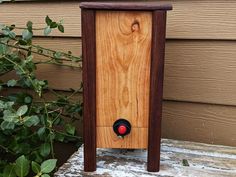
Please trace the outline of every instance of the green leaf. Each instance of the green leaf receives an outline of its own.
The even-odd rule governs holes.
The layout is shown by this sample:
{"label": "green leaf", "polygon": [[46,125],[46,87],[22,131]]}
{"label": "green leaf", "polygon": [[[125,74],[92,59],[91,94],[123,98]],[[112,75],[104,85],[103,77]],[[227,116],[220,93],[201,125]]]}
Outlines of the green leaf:
{"label": "green leaf", "polygon": [[58,133],[57,133],[55,137],[56,140],[62,142],[64,141],[65,137],[65,135]]}
{"label": "green leaf", "polygon": [[10,31],[9,33],[9,37],[14,39],[16,36],[16,34],[14,32]]}
{"label": "green leaf", "polygon": [[0,44],[0,54],[6,54],[7,50],[7,49],[6,45],[2,44]]}
{"label": "green leaf", "polygon": [[42,127],[38,129],[37,133],[40,138],[45,132],[46,128],[44,127]]}
{"label": "green leaf", "polygon": [[25,120],[24,121],[24,125],[28,127],[35,126],[39,124],[40,120],[38,116],[36,115],[32,115],[34,116],[28,116],[24,118]]}
{"label": "green leaf", "polygon": [[32,102],[32,97],[28,96],[27,95],[24,99],[24,103],[28,104]]}
{"label": "green leaf", "polygon": [[4,102],[0,100],[0,109],[4,109],[5,107],[5,103]]}
{"label": "green leaf", "polygon": [[48,14],[45,19],[46,24],[49,26],[51,25],[52,21],[49,17]]}
{"label": "green leaf", "polygon": [[14,113],[7,109],[8,110],[6,110],[2,113],[4,114],[3,118],[5,121],[12,122],[17,122],[16,119],[18,119],[18,115],[15,113]]}
{"label": "green leaf", "polygon": [[187,159],[183,159],[182,162],[183,166],[189,166],[188,160]]}
{"label": "green leaf", "polygon": [[8,28],[4,28],[3,30],[2,28],[2,33],[7,36],[9,35],[10,29]]}
{"label": "green leaf", "polygon": [[9,28],[11,31],[15,29],[16,25],[14,24],[13,24],[9,26]]}
{"label": "green leaf", "polygon": [[41,172],[44,173],[49,173],[53,171],[56,166],[57,160],[55,159],[51,159],[44,161],[41,165]]}
{"label": "green leaf", "polygon": [[51,177],[47,174],[44,174],[40,177]]}
{"label": "green leaf", "polygon": [[27,24],[27,28],[32,34],[32,29],[33,23],[30,21],[28,21]]}
{"label": "green leaf", "polygon": [[26,105],[22,105],[24,106],[19,107],[16,113],[18,116],[21,116],[25,114],[28,110],[28,106]]}
{"label": "green leaf", "polygon": [[1,124],[1,129],[3,130],[10,129],[14,129],[15,125],[15,123],[13,122],[3,121]]}
{"label": "green leaf", "polygon": [[52,22],[50,25],[50,28],[57,28],[58,24],[56,22]]}
{"label": "green leaf", "polygon": [[[4,102],[4,107],[1,107],[5,109],[11,109],[14,104],[14,102],[12,101],[7,101],[9,102]],[[11,112],[12,111],[10,111],[10,112]],[[9,110],[8,110],[8,111],[9,111]]]}
{"label": "green leaf", "polygon": [[[2,29],[6,26],[5,25],[0,23],[0,29]],[[1,1],[2,0],[0,0],[0,1]]]}
{"label": "green leaf", "polygon": [[50,34],[52,30],[50,27],[51,26],[47,26],[44,30],[44,35],[46,36]]}
{"label": "green leaf", "polygon": [[56,52],[52,55],[55,57],[56,62],[60,63],[62,62],[58,59],[61,59],[62,55],[61,52]]}
{"label": "green leaf", "polygon": [[23,40],[20,40],[18,41],[20,45],[27,45],[27,41]]}
{"label": "green leaf", "polygon": [[74,126],[70,124],[66,124],[65,127],[67,133],[73,135],[75,134],[75,127]]}
{"label": "green leaf", "polygon": [[15,171],[17,175],[17,176],[22,177],[27,176],[29,172],[29,168],[30,168],[29,162],[25,157],[23,154],[22,156],[18,157],[20,158],[17,158],[16,162]]}
{"label": "green leaf", "polygon": [[36,162],[32,161],[31,165],[32,167],[32,171],[37,174],[40,173],[41,169],[40,170],[40,165]]}
{"label": "green leaf", "polygon": [[3,173],[3,177],[16,177],[15,170],[15,165],[11,164],[12,165],[7,165],[4,169]]}
{"label": "green leaf", "polygon": [[33,35],[34,34],[27,29],[25,29],[22,33],[22,39],[27,41],[31,39],[32,39]]}
{"label": "green leaf", "polygon": [[64,33],[64,26],[62,25],[58,25],[58,30],[63,33]]}
{"label": "green leaf", "polygon": [[40,155],[44,156],[42,157],[47,157],[50,153],[51,148],[50,150],[50,144],[49,143],[45,143],[41,145],[39,151],[40,151]]}
{"label": "green leaf", "polygon": [[10,79],[7,83],[7,86],[10,87],[14,87],[17,83],[17,81],[13,79],[11,81]]}

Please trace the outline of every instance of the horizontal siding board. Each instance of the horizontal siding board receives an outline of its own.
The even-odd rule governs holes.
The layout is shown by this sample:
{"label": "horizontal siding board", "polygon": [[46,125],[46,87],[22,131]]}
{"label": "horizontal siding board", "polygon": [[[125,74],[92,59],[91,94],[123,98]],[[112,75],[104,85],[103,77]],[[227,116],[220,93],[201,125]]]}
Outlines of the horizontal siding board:
{"label": "horizontal siding board", "polygon": [[[167,27],[167,38],[190,39],[223,39],[236,40],[236,1],[230,0],[225,1],[223,0],[174,0],[170,2],[173,4],[173,11],[168,12]],[[53,32],[52,36],[60,36],[81,37],[81,14],[79,6],[79,2],[73,1],[60,1],[56,2],[23,2],[15,4],[13,3],[0,4],[0,23],[15,24],[19,26],[24,26],[27,20],[31,20],[35,23],[35,27],[44,27],[44,17],[48,15],[56,20],[64,19],[65,23],[65,33]],[[42,32],[36,32],[35,35],[42,35]]]}
{"label": "horizontal siding board", "polygon": [[233,146],[236,146],[236,121],[235,117],[236,113],[236,107],[230,106],[222,106],[216,105],[200,104],[179,102],[165,101],[163,105],[163,110],[162,133],[163,137],[165,137],[182,140],[194,141],[207,143],[214,144],[221,144]]}
{"label": "horizontal siding board", "polygon": [[[164,88],[164,98],[168,100],[174,100],[194,102],[199,102],[217,104],[236,105],[236,80],[234,79],[236,75],[236,62],[235,58],[236,54],[236,43],[232,41],[214,41],[192,40],[167,40],[166,49],[165,69]],[[47,65],[41,65],[38,69],[38,75],[40,78],[49,80],[50,86],[60,90],[67,90],[70,88],[79,88],[81,80],[81,71],[78,69],[73,69],[66,67]],[[37,38],[34,43],[42,46],[67,52],[69,50],[77,56],[81,56],[81,39],[77,38]],[[37,56],[34,58],[42,60],[45,58]],[[13,77],[10,74],[8,78]]]}
{"label": "horizontal siding board", "polygon": [[[80,86],[82,79],[82,74],[81,69],[77,68],[73,68],[64,66],[59,66],[43,64],[44,65],[39,65],[37,75],[40,79],[46,79],[50,83],[50,87],[60,90],[68,90],[71,88],[76,89],[80,88]],[[77,38],[76,39],[72,38],[54,38],[50,39],[42,38],[39,38],[35,39],[34,43],[41,46],[55,50],[62,51],[66,52],[71,51],[73,55],[77,56],[81,56],[82,54],[82,46],[81,39]],[[39,60],[43,60],[46,58],[37,55],[35,59]]]}
{"label": "horizontal siding board", "polygon": [[167,38],[190,39],[230,39],[228,40],[236,39],[236,9],[236,0],[174,0],[172,4],[173,4],[173,11],[168,12],[167,29]]}
{"label": "horizontal siding board", "polygon": [[81,56],[82,54],[82,46],[81,39],[79,38],[60,38],[50,37],[52,38],[46,37],[35,37],[33,41],[34,44],[37,45],[54,50],[58,51],[62,51],[68,53],[66,52],[71,51],[74,56]]}
{"label": "horizontal siding board", "polygon": [[[81,36],[81,17],[79,5],[79,2],[65,2],[60,1],[56,2],[32,2],[10,3],[4,3],[0,5],[0,23],[9,25],[14,24],[19,27],[23,27],[26,26],[26,22],[30,20],[34,23],[33,28],[42,28],[46,26],[45,22],[45,18],[47,15],[53,20],[59,22],[62,18],[64,21],[65,33],[61,33],[57,30],[54,30],[51,34],[51,36]],[[43,30],[34,31],[34,35],[43,36]],[[22,30],[16,30],[17,34],[21,34]]]}
{"label": "horizontal siding board", "polygon": [[[59,90],[66,91],[70,90],[71,88],[77,90],[75,89],[79,89],[81,84],[82,78],[82,73],[80,69],[75,69],[63,66],[57,66],[53,65],[43,64],[44,65],[39,65],[37,66],[36,77],[39,79],[43,80],[47,80],[49,83],[49,87],[53,89]],[[12,72],[9,73],[1,77],[1,81],[4,81],[2,82],[12,79],[18,79],[18,77]]]}
{"label": "horizontal siding board", "polygon": [[[170,100],[175,100],[195,102],[200,102],[216,104],[236,105],[236,80],[234,79],[236,75],[236,62],[235,58],[236,54],[236,43],[232,41],[224,41],[180,40],[167,40],[166,49],[165,71],[164,88],[164,98]],[[81,76],[81,71],[77,69],[73,69],[66,67],[43,65],[39,69],[38,74],[40,78],[49,80],[52,87],[62,90],[67,90],[70,88],[77,88],[80,86]],[[81,56],[81,39],[77,38],[37,38],[34,43],[42,46],[67,52],[69,49],[74,55]],[[35,58],[42,60],[45,58],[37,57]]]}
{"label": "horizontal siding board", "polygon": [[164,94],[164,98],[171,100],[180,100],[218,104],[236,105],[236,59],[235,61],[236,53],[236,43],[232,41],[210,41],[175,40],[167,42],[166,51]]}

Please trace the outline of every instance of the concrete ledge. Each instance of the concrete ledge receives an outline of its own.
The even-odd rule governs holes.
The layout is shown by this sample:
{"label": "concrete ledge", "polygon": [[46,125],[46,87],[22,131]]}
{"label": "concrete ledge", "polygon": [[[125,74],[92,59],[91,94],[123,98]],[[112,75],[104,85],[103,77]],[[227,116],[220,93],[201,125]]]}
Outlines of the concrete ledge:
{"label": "concrete ledge", "polygon": [[[93,176],[100,177],[98,176],[117,177],[149,177],[153,176],[170,177],[181,177],[185,176],[198,177],[236,177],[236,147],[219,146],[197,143],[163,139],[161,146],[161,169],[159,173],[147,173],[146,168],[147,151],[143,150],[127,151],[115,149],[97,149],[97,171],[92,173],[85,173],[83,170],[83,145],[68,160],[55,174],[56,177],[66,177]],[[188,165],[190,166],[183,166]]]}

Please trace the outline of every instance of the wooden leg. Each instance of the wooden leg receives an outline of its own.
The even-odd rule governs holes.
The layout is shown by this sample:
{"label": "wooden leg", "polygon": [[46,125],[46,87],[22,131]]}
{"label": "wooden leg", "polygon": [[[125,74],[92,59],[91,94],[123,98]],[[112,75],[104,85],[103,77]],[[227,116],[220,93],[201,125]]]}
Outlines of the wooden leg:
{"label": "wooden leg", "polygon": [[92,10],[82,10],[82,33],[83,37],[82,41],[83,59],[83,105],[83,119],[84,147],[84,170],[88,172],[96,171],[96,60],[95,27],[95,12]]}
{"label": "wooden leg", "polygon": [[148,144],[148,161],[147,170],[151,172],[155,172],[159,171],[160,161],[160,151],[161,129],[162,105],[163,86],[164,64],[165,39],[166,11],[154,11],[152,17],[152,41],[151,64],[150,94],[149,115],[149,121]]}

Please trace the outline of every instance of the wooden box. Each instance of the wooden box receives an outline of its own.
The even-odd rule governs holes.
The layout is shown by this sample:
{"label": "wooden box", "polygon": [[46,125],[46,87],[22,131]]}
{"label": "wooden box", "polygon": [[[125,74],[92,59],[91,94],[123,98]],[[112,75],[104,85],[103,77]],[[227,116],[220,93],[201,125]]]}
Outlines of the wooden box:
{"label": "wooden box", "polygon": [[82,9],[82,36],[83,58],[83,84],[84,88],[83,92],[84,108],[83,112],[84,124],[84,163],[85,171],[92,171],[96,170],[96,148],[148,149],[148,171],[159,171],[160,151],[161,123],[163,84],[164,55],[165,41],[166,11],[172,9],[171,5],[160,3],[136,2],[85,2],[80,5]]}

